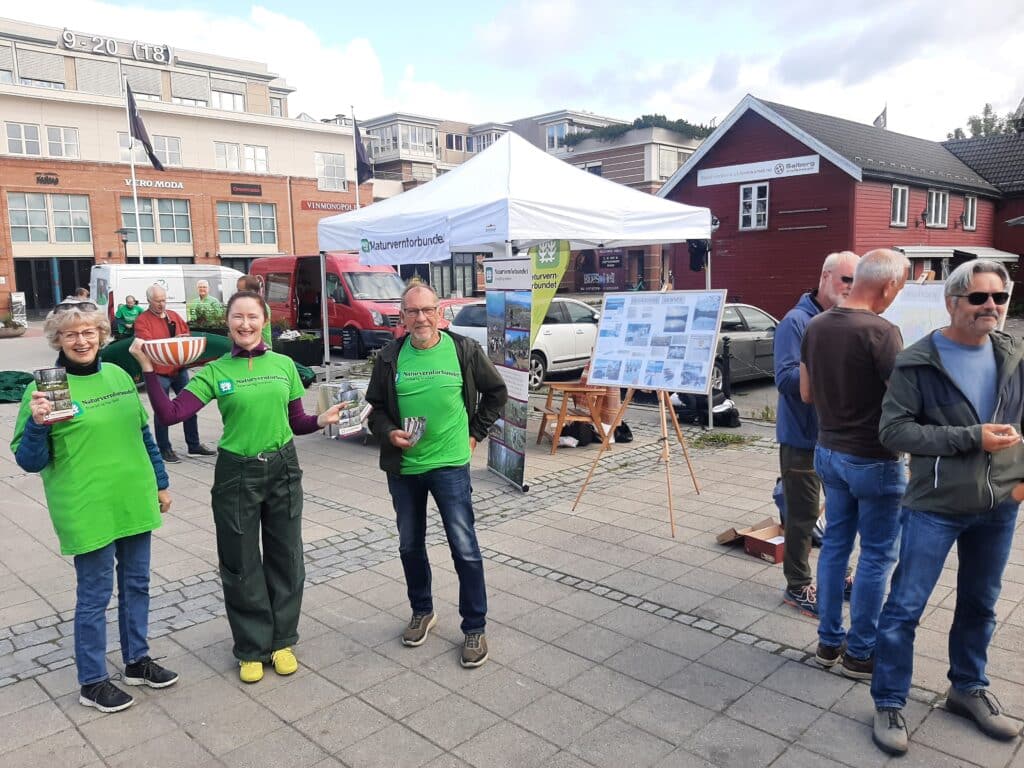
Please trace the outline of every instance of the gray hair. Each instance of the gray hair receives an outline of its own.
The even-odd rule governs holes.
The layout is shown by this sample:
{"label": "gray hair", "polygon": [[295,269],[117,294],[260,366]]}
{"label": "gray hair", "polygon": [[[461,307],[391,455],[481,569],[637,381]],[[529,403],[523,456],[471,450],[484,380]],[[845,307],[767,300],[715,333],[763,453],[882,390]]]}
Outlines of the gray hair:
{"label": "gray hair", "polygon": [[847,251],[834,252],[829,254],[824,261],[822,267],[822,272],[829,272],[833,271],[843,262],[847,260],[851,260],[855,262],[860,258],[855,252]]}
{"label": "gray hair", "polygon": [[1005,288],[1010,280],[1008,271],[1001,263],[989,260],[976,259],[964,263],[958,266],[946,279],[944,293],[947,298],[959,294],[965,294],[968,290],[973,276],[977,274],[997,274]]}
{"label": "gray hair", "polygon": [[71,306],[59,311],[55,310],[50,312],[47,316],[44,323],[44,335],[49,345],[55,350],[61,350],[59,334],[68,327],[79,324],[93,325],[99,332],[99,347],[105,346],[110,337],[111,327],[105,312],[100,309],[87,311]]}
{"label": "gray hair", "polygon": [[163,291],[166,296],[166,287],[156,283],[149,286],[146,290],[146,297],[148,302],[152,302],[154,292],[157,290]]}
{"label": "gray hair", "polygon": [[405,308],[405,299],[407,295],[414,290],[425,290],[431,293],[434,297],[435,303],[439,301],[439,297],[435,289],[429,284],[417,279],[412,279],[403,291],[401,297],[401,302],[400,307]]}
{"label": "gray hair", "polygon": [[196,285],[197,290],[199,286],[205,286],[208,290],[210,287],[210,285],[208,280],[204,279],[199,279],[201,280],[197,280]]}
{"label": "gray hair", "polygon": [[907,278],[910,263],[906,256],[901,252],[890,249],[875,249],[865,254],[858,263],[855,272],[855,284],[864,283],[883,286],[893,282],[899,283]]}

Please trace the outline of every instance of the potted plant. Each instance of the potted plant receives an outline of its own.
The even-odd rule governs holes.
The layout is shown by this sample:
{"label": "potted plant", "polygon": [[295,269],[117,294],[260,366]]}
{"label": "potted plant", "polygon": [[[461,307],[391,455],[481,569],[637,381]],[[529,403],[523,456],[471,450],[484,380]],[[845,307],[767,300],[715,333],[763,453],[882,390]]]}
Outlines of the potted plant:
{"label": "potted plant", "polygon": [[25,334],[27,327],[16,321],[10,313],[8,313],[0,317],[0,338],[8,338],[19,337]]}
{"label": "potted plant", "polygon": [[[283,329],[273,334],[273,350],[292,358],[296,362],[306,366],[323,365],[323,342],[321,336],[304,332],[293,338],[281,338],[281,334],[287,330],[291,330],[284,321],[279,321],[285,325]],[[277,325],[278,321],[274,322],[272,329]]]}
{"label": "potted plant", "polygon": [[228,336],[224,311],[223,307],[199,304],[192,309],[193,318],[189,323],[189,328],[191,333],[214,334],[224,336]]}

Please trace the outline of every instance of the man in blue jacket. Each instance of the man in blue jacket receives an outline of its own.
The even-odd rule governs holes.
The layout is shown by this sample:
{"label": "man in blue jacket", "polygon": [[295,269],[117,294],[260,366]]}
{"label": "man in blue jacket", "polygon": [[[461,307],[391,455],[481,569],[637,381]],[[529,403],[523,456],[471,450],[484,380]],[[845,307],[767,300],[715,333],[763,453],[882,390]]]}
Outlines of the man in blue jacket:
{"label": "man in blue jacket", "polygon": [[809,563],[813,529],[819,516],[820,481],[814,470],[814,452],[818,431],[818,427],[814,406],[801,401],[799,387],[801,345],[807,325],[813,317],[838,305],[848,296],[859,257],[852,251],[831,253],[824,261],[817,290],[803,294],[795,307],[787,313],[776,329],[774,347],[775,382],[779,393],[777,412],[777,440],[780,445],[780,464],[786,513],[785,528],[784,575],[788,584],[783,594],[784,602],[811,616],[818,615],[816,592]]}

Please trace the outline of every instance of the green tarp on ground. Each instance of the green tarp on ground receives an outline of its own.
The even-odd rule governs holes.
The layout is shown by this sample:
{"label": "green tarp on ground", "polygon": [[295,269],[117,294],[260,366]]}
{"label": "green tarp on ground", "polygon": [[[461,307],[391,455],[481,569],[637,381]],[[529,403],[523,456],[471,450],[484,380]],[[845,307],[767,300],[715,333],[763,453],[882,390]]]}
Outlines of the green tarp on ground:
{"label": "green tarp on ground", "polygon": [[32,382],[34,378],[32,374],[19,371],[0,371],[0,403],[20,403],[28,384]]}

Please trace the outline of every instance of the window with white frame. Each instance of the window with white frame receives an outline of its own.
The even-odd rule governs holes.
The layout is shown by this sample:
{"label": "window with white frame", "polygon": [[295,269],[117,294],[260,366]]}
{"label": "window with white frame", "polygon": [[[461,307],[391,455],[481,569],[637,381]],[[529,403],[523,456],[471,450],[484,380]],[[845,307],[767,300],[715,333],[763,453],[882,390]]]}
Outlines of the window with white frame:
{"label": "window with white frame", "polygon": [[269,168],[268,157],[268,149],[266,146],[252,145],[243,145],[243,169],[250,171],[262,173],[267,173]]}
{"label": "window with white frame", "polygon": [[58,157],[79,158],[79,148],[78,129],[74,128],[53,126],[47,126],[47,133],[48,155],[52,157]]}
{"label": "window with white frame", "polygon": [[461,134],[456,134],[448,133],[446,136],[446,148],[449,150],[460,151],[464,151],[464,136]]}
{"label": "window with white frame", "polygon": [[908,187],[900,185],[893,185],[891,191],[891,216],[890,220],[891,226],[906,227],[908,222],[908,214],[909,192]]}
{"label": "window with white frame", "polygon": [[153,101],[162,101],[161,95],[157,94],[153,94],[141,92],[135,92],[133,89],[133,95],[136,100]]}
{"label": "window with white frame", "polygon": [[268,203],[217,202],[218,237],[221,243],[273,244],[277,242],[276,233],[276,205]]}
{"label": "window with white frame", "polygon": [[154,152],[163,165],[177,166],[181,166],[181,140],[177,137],[154,135],[152,138]]}
{"label": "window with white frame", "polygon": [[940,190],[928,190],[928,201],[926,225],[930,227],[938,227],[943,228],[948,226],[948,191]]}
{"label": "window with white frame", "polygon": [[471,153],[475,152],[474,141],[474,136],[467,136],[465,142],[466,152]]}
{"label": "window with white frame", "polygon": [[269,101],[270,105],[270,112],[271,116],[283,116],[283,99],[276,97],[271,97]]}
{"label": "window with white frame", "polygon": [[740,213],[739,230],[758,230],[767,229],[768,223],[768,213],[769,183],[740,185]]}
{"label": "window with white frame", "polygon": [[688,151],[679,149],[674,147],[665,147],[659,147],[659,178],[669,178],[683,164],[690,153]]}
{"label": "window with white frame", "polygon": [[50,238],[46,199],[46,195],[40,194],[14,193],[10,192],[8,196],[8,205],[12,242],[48,242]]}
{"label": "window with white frame", "polygon": [[319,190],[330,191],[347,191],[347,180],[345,176],[345,156],[341,154],[315,152],[315,159],[316,174]]}
{"label": "window with white frame", "polygon": [[225,142],[214,142],[215,148],[215,168],[225,170],[240,170],[240,158],[239,145],[235,143]]}
{"label": "window with white frame", "polygon": [[[131,162],[130,149],[130,138],[128,133],[124,132],[118,132],[119,154],[119,161],[126,163]],[[145,149],[140,141],[134,141],[134,160],[136,164],[145,164],[149,162]]]}
{"label": "window with white frame", "polygon": [[964,208],[962,222],[963,230],[976,230],[977,224],[977,196],[965,195],[964,200]]}
{"label": "window with white frame", "polygon": [[6,70],[0,69],[0,84],[13,84],[13,72],[10,70]]}
{"label": "window with white frame", "polygon": [[398,150],[399,146],[399,129],[398,125],[390,125],[379,128],[373,129],[367,131],[368,135],[377,139],[370,144],[370,154],[374,156],[378,156],[382,154]]}
{"label": "window with white frame", "polygon": [[244,95],[228,92],[214,90],[211,92],[212,102],[212,107],[218,109],[243,112],[245,111],[245,102]]}
{"label": "window with white frame", "polygon": [[88,196],[82,195],[23,193],[8,193],[8,202],[12,242],[87,243],[91,241],[91,221]]}
{"label": "window with white frame", "polygon": [[[139,197],[138,221],[143,243],[161,243],[168,244],[192,242],[189,200],[184,199],[156,199]],[[133,197],[122,197],[120,204],[122,216],[122,225],[128,232],[128,242],[137,242],[135,209]]]}
{"label": "window with white frame", "polygon": [[174,96],[172,99],[172,103],[180,105],[198,107],[204,107],[208,106],[208,102],[205,100]]}
{"label": "window with white frame", "polygon": [[7,148],[9,153],[24,155],[41,155],[40,133],[38,125],[6,122],[7,138]]}
{"label": "window with white frame", "polygon": [[435,130],[429,127],[419,126],[401,125],[401,148],[411,153],[434,156],[435,151]]}
{"label": "window with white frame", "polygon": [[546,133],[546,146],[548,151],[557,151],[565,148],[565,138],[568,132],[568,126],[566,122],[556,124],[547,126]]}

